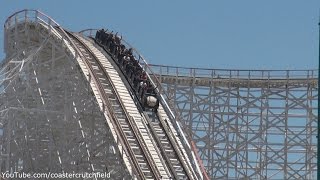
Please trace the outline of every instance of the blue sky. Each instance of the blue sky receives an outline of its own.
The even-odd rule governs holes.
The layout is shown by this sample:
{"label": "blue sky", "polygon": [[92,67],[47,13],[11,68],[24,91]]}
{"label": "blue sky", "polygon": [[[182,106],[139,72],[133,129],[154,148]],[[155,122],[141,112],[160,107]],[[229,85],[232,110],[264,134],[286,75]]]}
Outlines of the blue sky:
{"label": "blue sky", "polygon": [[[62,26],[72,31],[79,31],[86,28],[108,28],[121,33],[125,39],[138,49],[151,64],[159,64],[194,67],[238,69],[314,69],[318,68],[318,28],[320,0],[270,0],[266,1],[252,0],[223,1],[213,0],[193,1],[189,0],[171,1],[167,0],[157,1],[140,0],[136,1],[104,1],[92,0],[88,1],[76,0],[60,0],[42,1],[30,0],[26,1],[20,0],[1,0],[0,5],[0,24],[4,24],[5,19],[16,11],[27,8],[38,9],[55,19]],[[0,31],[0,46],[1,50],[0,59],[4,59],[3,46],[3,25]]]}

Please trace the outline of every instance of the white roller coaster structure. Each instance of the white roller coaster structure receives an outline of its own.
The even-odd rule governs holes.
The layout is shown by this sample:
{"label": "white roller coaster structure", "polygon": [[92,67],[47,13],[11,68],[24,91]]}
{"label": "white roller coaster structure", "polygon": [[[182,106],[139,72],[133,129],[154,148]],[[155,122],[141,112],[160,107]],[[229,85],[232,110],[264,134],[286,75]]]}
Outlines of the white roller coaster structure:
{"label": "white roller coaster structure", "polygon": [[[18,172],[39,173],[44,172],[59,173],[110,172],[111,179],[298,179],[315,179],[316,169],[317,98],[317,79],[316,70],[298,71],[264,71],[201,69],[148,65],[144,58],[133,47],[135,57],[146,72],[156,90],[160,104],[158,112],[143,109],[139,103],[128,82],[110,54],[96,44],[92,37],[97,30],[89,29],[76,34],[65,30],[51,18],[37,10],[22,10],[9,17],[5,23],[4,30],[6,59],[2,62],[0,70],[0,149],[0,172]],[[123,40],[124,46],[131,47],[127,42]]]}

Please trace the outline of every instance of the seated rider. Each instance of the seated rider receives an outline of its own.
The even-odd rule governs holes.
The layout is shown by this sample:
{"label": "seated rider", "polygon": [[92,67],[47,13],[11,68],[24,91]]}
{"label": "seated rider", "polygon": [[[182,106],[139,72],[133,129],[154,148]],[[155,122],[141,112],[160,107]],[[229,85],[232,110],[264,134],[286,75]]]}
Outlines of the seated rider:
{"label": "seated rider", "polygon": [[147,76],[145,72],[142,72],[141,76],[140,74],[139,84],[138,93],[146,86]]}
{"label": "seated rider", "polygon": [[133,88],[134,86],[135,90],[138,86],[140,82],[140,78],[142,73],[142,69],[136,69],[136,71],[134,71]]}
{"label": "seated rider", "polygon": [[145,82],[146,82],[147,78],[147,76],[146,72],[143,72],[141,76],[141,80]]}
{"label": "seated rider", "polygon": [[147,91],[145,91],[149,94],[155,95],[153,94],[155,94],[154,91],[155,90],[152,85],[150,81],[151,80],[147,80]]}
{"label": "seated rider", "polygon": [[101,36],[104,31],[105,31],[102,27],[102,29],[98,30],[96,33],[95,39],[98,41],[101,41]]}
{"label": "seated rider", "polygon": [[96,31],[95,39],[98,40],[100,37],[99,38],[100,34],[100,30]]}

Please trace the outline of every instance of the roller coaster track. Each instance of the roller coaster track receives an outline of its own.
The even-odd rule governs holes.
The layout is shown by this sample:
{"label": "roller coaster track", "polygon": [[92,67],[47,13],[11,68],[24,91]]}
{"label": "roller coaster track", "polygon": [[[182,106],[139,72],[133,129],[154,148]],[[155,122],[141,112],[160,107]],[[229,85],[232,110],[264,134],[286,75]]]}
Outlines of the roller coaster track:
{"label": "roller coaster track", "polygon": [[[178,114],[177,109],[175,108],[170,109],[163,97],[168,95],[164,93],[161,83],[153,72],[148,64],[142,56],[136,49],[123,39],[121,40],[123,44],[128,48],[132,48],[135,58],[139,61],[143,68],[147,73],[149,79],[156,89],[158,97],[161,103],[159,110],[157,114],[148,113],[144,113],[149,125],[151,124],[150,128],[152,129],[151,132],[156,141],[158,145],[164,147],[161,151],[172,174],[176,179],[186,173],[190,179],[194,179],[196,176],[191,169],[196,169],[200,178],[209,179],[209,178],[205,170],[201,165],[202,163],[199,159],[195,146],[190,145],[189,142],[192,144],[192,140],[186,138],[183,131],[182,131],[179,118],[176,118],[174,114]],[[82,34],[93,39],[95,33],[98,29],[87,29],[80,32]],[[95,41],[111,56],[112,56],[105,47],[100,44],[99,42]],[[188,158],[194,159],[191,166]],[[181,137],[181,141],[173,137]],[[192,149],[192,152],[189,151],[185,149]],[[148,121],[152,119],[152,122]]]}
{"label": "roller coaster track", "polygon": [[[167,121],[169,118],[163,110],[156,113],[149,111],[143,111],[144,118],[146,118],[147,123],[151,133],[156,142],[158,147],[160,148],[161,154],[165,158],[166,163],[169,168],[172,175],[175,179],[183,179],[187,175],[191,179],[195,179],[190,171],[185,171],[187,168],[193,168],[187,165],[189,164],[184,162],[188,161],[183,157],[183,151],[179,148],[179,144],[174,137],[178,135],[170,130],[170,126]],[[108,53],[110,53],[104,47],[102,48]],[[161,107],[160,109],[162,109],[162,105]]]}
{"label": "roller coaster track", "polygon": [[129,114],[124,107],[123,103],[120,99],[119,94],[114,90],[115,88],[112,82],[107,78],[108,76],[105,70],[105,68],[100,62],[93,52],[81,41],[79,37],[70,33],[68,33],[72,41],[81,53],[82,57],[85,61],[87,66],[90,70],[93,78],[98,87],[98,90],[103,97],[102,101],[111,112],[112,119],[118,132],[120,133],[125,145],[125,149],[129,151],[128,152],[137,172],[141,179],[160,179],[160,173],[154,168],[156,167],[152,160],[150,156],[147,152],[146,145],[143,140],[139,135],[135,122],[133,122],[133,118],[130,117]]}
{"label": "roller coaster track", "polygon": [[[181,150],[177,142],[173,137],[176,136],[169,130],[169,126],[162,117],[166,117],[168,120],[164,111],[161,111],[157,114],[151,111],[143,113],[143,117],[147,122],[148,127],[150,128],[149,131],[152,135],[159,148],[161,155],[164,159],[166,164],[170,170],[170,172],[175,179],[184,179],[188,176],[188,179],[196,179],[196,176],[193,176],[190,171],[184,170],[189,168],[183,157]],[[91,42],[84,43],[86,40],[70,33],[68,33],[72,38],[74,43],[78,48],[84,55],[85,59],[95,59],[95,63],[88,63],[95,68],[90,68],[92,72],[97,71],[98,68],[103,72],[97,72],[96,74],[104,75],[98,79],[103,79],[103,76],[107,77],[109,76],[104,67],[102,63],[97,56],[94,56],[97,52],[93,52],[89,49],[94,49],[94,47],[89,48]],[[136,139],[139,143],[141,147],[147,146],[147,144],[143,144],[142,139],[145,139],[145,137],[139,137],[139,133],[134,124],[138,122],[129,117],[128,111],[121,114],[126,114],[127,118],[132,120],[129,122],[132,130],[136,130],[132,132],[137,138]],[[115,94],[117,98],[112,100],[118,99],[119,103],[111,103],[113,111],[117,111],[122,108],[125,112],[125,106],[121,101],[121,98],[117,91],[113,91],[110,95]],[[152,164],[152,158],[145,159],[149,162],[149,167],[153,167],[150,169],[156,174],[155,164]],[[109,82],[101,83],[102,84],[111,84],[113,90],[115,86],[109,79]],[[127,129],[129,128],[127,124],[124,124],[122,129]],[[114,118],[118,121],[123,122],[123,120],[120,116],[120,118]],[[107,91],[104,87],[99,90],[100,92]],[[136,148],[136,145],[131,145],[127,148]],[[147,150],[142,150],[146,158]],[[149,178],[158,177],[162,177],[159,172],[158,176],[154,176]],[[149,172],[145,168],[144,173]],[[89,58],[87,54],[92,54]],[[136,119],[140,118],[138,114]],[[145,161],[137,160],[140,162],[144,162]],[[121,104],[117,106],[113,104]],[[99,68],[96,67],[98,63]],[[107,99],[107,96],[103,97]],[[110,110],[110,106],[107,108]],[[85,50],[88,52],[83,52]]]}
{"label": "roller coaster track", "polygon": [[[139,154],[137,155],[129,151],[131,157],[137,157],[132,159],[135,165],[143,163],[136,168],[141,178],[153,178],[158,179],[163,176],[154,168],[160,166],[153,163],[151,152],[148,156],[148,150],[143,148],[148,145],[142,141],[149,135],[144,133],[144,137],[139,135],[138,127],[136,127],[137,121],[130,117],[128,112],[126,112],[124,103],[120,100],[121,98],[115,89],[115,85],[110,81],[112,80],[103,78],[109,76],[102,63],[97,59],[99,59],[95,54],[98,52],[92,52],[88,46],[89,42],[85,43],[85,40],[70,33],[67,34],[72,37],[72,41],[78,48],[82,55],[82,58],[85,59],[87,65],[93,73],[92,75],[99,87],[99,91],[102,95],[103,99],[112,99],[108,101],[103,102],[108,105],[108,109],[115,112],[121,109],[125,111],[112,116],[119,131],[123,131],[127,134],[132,135],[126,137],[122,135],[124,137],[134,142],[137,141],[139,145],[135,144],[129,144],[129,142],[125,142],[128,149],[133,149],[140,147]],[[166,116],[165,111],[159,111],[158,116],[151,112],[152,113],[144,113],[144,117],[147,118],[147,122],[149,129],[159,148],[172,174],[175,179],[184,179],[186,176],[190,179],[194,179],[197,177],[191,175],[191,171],[185,170],[189,168],[186,164],[181,151],[178,147],[178,145],[174,138],[174,134],[169,134],[169,126],[166,124],[165,119],[161,118]],[[141,167],[146,167],[147,165],[153,173],[153,176],[146,174],[151,172],[148,168],[140,170]],[[110,91],[113,90],[113,91],[109,96],[102,92]],[[109,98],[113,94],[117,95],[115,99]],[[109,88],[107,88],[107,84],[110,84],[112,89]],[[127,118],[122,118],[124,113]],[[136,115],[139,120],[139,114],[137,113]],[[103,76],[98,78],[98,74]],[[140,157],[145,157],[145,161]],[[111,102],[117,100],[119,102]],[[152,118],[152,122],[148,119]],[[119,121],[121,125],[117,124]],[[140,172],[146,173],[144,175]],[[148,162],[148,164],[144,163]]]}

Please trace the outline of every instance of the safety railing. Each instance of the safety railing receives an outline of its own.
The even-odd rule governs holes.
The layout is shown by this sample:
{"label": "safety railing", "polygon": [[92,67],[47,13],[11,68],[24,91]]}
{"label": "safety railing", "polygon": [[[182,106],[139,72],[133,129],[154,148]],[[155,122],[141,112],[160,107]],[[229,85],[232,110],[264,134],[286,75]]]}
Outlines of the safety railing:
{"label": "safety railing", "polygon": [[[53,27],[59,27],[61,26],[50,17],[38,10],[26,9],[17,12],[10,16],[9,16],[5,22],[4,27],[5,31],[14,27],[14,28],[18,28],[17,27],[16,25],[20,23],[31,22],[36,22],[44,24],[42,25],[47,25],[48,29],[51,30],[55,28]],[[66,34],[63,35],[66,37]]]}
{"label": "safety railing", "polygon": [[232,78],[237,79],[247,79],[249,78],[253,80],[274,79],[288,79],[286,78],[295,79],[307,79],[318,78],[318,69],[300,70],[243,70],[221,69],[216,69],[196,68],[192,68],[172,66],[159,65],[149,64],[149,68],[150,66],[155,74],[162,75],[174,76],[185,77],[197,77],[202,78],[200,77],[209,78],[224,78],[228,79]]}
{"label": "safety railing", "polygon": [[[7,18],[4,24],[4,48],[6,52],[7,50],[8,42],[7,31],[12,29],[16,30],[14,31],[16,37],[18,33],[17,28],[18,28],[17,25],[22,23],[33,22],[37,22],[41,23],[49,29],[49,32],[50,34],[54,26],[59,26],[59,24],[57,23],[52,19],[48,16],[41,12],[37,10],[24,9],[13,14]],[[3,65],[7,63],[9,59],[12,59],[10,57],[0,63]]]}
{"label": "safety railing", "polygon": [[[5,34],[9,30],[14,28],[15,30],[15,34],[17,34],[17,29],[19,24],[26,23],[37,23],[41,24],[48,29],[48,37],[51,33],[55,33],[60,40],[61,42],[70,41],[70,38],[58,23],[48,16],[42,12],[38,10],[29,9],[26,9],[19,11],[8,17],[4,24]],[[75,52],[75,57],[79,57],[79,52]],[[75,45],[71,43],[72,48],[76,48],[76,46]],[[61,33],[58,33],[56,29],[62,30],[61,31]]]}
{"label": "safety railing", "polygon": [[[175,108],[171,109],[165,99],[169,98],[167,93],[166,92],[163,88],[160,81],[157,77],[155,73],[153,71],[151,66],[149,66],[146,60],[137,50],[121,37],[121,43],[127,47],[125,48],[132,48],[133,52],[133,55],[142,67],[145,72],[147,72],[147,74],[148,78],[154,87],[156,87],[157,94],[158,94],[162,105],[164,106],[164,109],[169,116],[170,120],[170,121],[178,132],[182,137],[182,144],[186,150],[187,149],[188,149],[192,151],[191,153],[187,151],[189,159],[193,161],[194,168],[198,171],[198,175],[202,177],[204,176],[200,173],[206,171],[204,170],[200,170],[201,167],[204,167],[199,165],[200,162],[198,162],[194,155],[197,150],[192,147],[191,146],[189,142],[192,142],[191,137],[187,138],[180,125],[181,121],[176,115],[178,115],[178,110]],[[86,29],[79,32],[85,36],[94,38],[96,33],[98,29]]]}
{"label": "safety railing", "polygon": [[[77,49],[76,45],[73,44],[70,38],[66,32],[65,32],[61,26],[50,17],[38,10],[29,9],[26,9],[19,11],[8,17],[4,25],[5,32],[13,28],[15,28],[16,29],[18,24],[29,22],[30,23],[40,23],[48,29],[49,34],[54,32],[55,34],[60,35],[56,37],[60,38],[61,43],[62,42],[66,41],[70,42],[71,46],[76,49]],[[75,57],[79,57],[79,52],[75,51]],[[56,29],[57,29],[61,30],[60,31],[59,33]]]}

